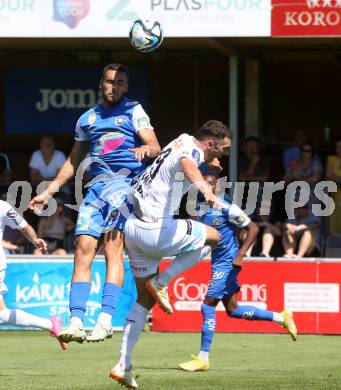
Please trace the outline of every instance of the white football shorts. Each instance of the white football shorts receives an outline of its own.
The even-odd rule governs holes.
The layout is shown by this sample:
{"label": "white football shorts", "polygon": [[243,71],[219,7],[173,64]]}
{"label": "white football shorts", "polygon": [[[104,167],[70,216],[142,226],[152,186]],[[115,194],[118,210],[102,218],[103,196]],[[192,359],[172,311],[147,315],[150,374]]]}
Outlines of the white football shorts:
{"label": "white football shorts", "polygon": [[6,271],[6,269],[0,271],[0,295],[4,295],[8,290],[6,284],[4,282]]}
{"label": "white football shorts", "polygon": [[179,255],[183,253],[195,250],[204,246],[206,239],[206,230],[205,225],[199,222],[188,219],[182,219],[164,218],[157,222],[149,223],[142,221],[132,214],[126,222],[124,230],[126,251],[130,259],[130,263],[132,272],[136,277],[143,277],[157,273],[159,265],[160,259]]}

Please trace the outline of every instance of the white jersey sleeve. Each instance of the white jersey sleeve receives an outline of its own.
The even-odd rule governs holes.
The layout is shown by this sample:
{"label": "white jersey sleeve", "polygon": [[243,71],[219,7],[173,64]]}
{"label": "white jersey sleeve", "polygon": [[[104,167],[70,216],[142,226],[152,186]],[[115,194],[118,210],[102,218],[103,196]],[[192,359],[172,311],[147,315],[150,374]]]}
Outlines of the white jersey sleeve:
{"label": "white jersey sleeve", "polygon": [[234,225],[240,228],[245,228],[251,221],[251,220],[239,207],[234,204],[230,204],[226,202],[222,203],[226,206],[223,210],[223,213],[228,216],[228,221]]}
{"label": "white jersey sleeve", "polygon": [[27,226],[28,224],[26,220],[16,212],[12,206],[6,202],[7,206],[5,210],[4,219],[5,224],[10,226],[13,229],[18,229],[20,230]]}
{"label": "white jersey sleeve", "polygon": [[78,141],[88,141],[89,139],[89,134],[82,129],[81,126],[80,121],[81,123],[81,119],[80,118],[77,122],[75,132],[75,140]]}
{"label": "white jersey sleeve", "polygon": [[140,104],[139,104],[134,107],[134,108],[132,112],[132,121],[135,132],[137,132],[141,130],[142,129],[149,129],[153,130],[153,128],[150,123],[150,119]]}

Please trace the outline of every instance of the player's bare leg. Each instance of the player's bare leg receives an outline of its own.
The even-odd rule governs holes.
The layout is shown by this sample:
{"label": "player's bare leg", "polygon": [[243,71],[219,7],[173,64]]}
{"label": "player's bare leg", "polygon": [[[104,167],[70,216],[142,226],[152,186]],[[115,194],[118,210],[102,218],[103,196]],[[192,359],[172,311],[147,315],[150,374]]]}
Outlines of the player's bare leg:
{"label": "player's bare leg", "polygon": [[103,289],[102,306],[102,310],[98,317],[96,326],[93,329],[86,337],[86,341],[91,342],[96,342],[111,338],[113,333],[112,324],[112,316],[119,297],[124,278],[123,251],[124,241],[122,232],[116,229],[105,234],[103,242],[103,246],[106,263],[106,281]]}

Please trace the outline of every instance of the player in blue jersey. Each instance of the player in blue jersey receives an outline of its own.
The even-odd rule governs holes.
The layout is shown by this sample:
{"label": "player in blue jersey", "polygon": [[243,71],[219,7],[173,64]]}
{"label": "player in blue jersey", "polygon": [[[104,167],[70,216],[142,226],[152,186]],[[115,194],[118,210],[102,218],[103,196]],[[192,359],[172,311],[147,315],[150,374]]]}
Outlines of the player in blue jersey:
{"label": "player in blue jersey", "polygon": [[[297,332],[292,313],[284,310],[280,313],[264,310],[252,305],[238,305],[237,295],[240,289],[238,281],[238,275],[241,270],[243,259],[247,250],[254,241],[258,233],[258,228],[242,210],[234,204],[224,201],[225,207],[220,210],[209,208],[203,213],[202,204],[198,211],[200,221],[217,229],[221,234],[221,238],[217,246],[212,250],[211,263],[211,278],[206,296],[201,308],[203,319],[201,338],[201,347],[198,356],[192,355],[192,360],[180,364],[180,368],[186,371],[203,371],[209,369],[209,353],[215,332],[216,318],[215,310],[218,303],[222,301],[228,316],[239,319],[273,321],[279,324],[288,331],[294,341],[297,337]],[[204,175],[205,180],[212,185],[213,192],[216,193],[217,175],[212,171]],[[236,231],[237,228],[246,229],[247,233],[243,244],[239,247]]]}
{"label": "player in blue jersey", "polygon": [[[115,63],[106,66],[103,70],[100,85],[102,102],[82,115],[77,122],[75,134],[75,142],[69,156],[57,176],[49,185],[45,191],[31,200],[30,209],[37,211],[75,174],[81,161],[88,155],[90,181],[86,195],[79,209],[76,230],[76,244],[73,273],[70,294],[70,307],[71,317],[70,324],[59,335],[59,339],[65,342],[86,340],[90,342],[103,340],[112,336],[112,317],[119,295],[124,276],[123,259],[123,225],[131,210],[131,205],[126,201],[131,179],[143,170],[145,158],[158,156],[160,147],[147,115],[139,103],[129,99],[125,96],[128,90],[128,69],[123,65]],[[83,327],[83,320],[91,287],[91,266],[99,244],[99,240],[103,240],[103,247],[106,263],[106,280],[103,288],[102,309],[94,329],[87,335]]]}

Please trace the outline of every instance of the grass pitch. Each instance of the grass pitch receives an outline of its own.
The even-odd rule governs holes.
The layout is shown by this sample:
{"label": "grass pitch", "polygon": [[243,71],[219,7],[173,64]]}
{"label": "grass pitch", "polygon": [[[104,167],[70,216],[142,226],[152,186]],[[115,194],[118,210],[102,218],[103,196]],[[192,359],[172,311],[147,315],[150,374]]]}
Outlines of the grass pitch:
{"label": "grass pitch", "polygon": [[[293,343],[288,335],[216,334],[210,360],[211,369],[206,372],[188,373],[177,369],[179,363],[190,359],[190,353],[198,353],[200,335],[191,333],[161,333],[145,332],[138,343],[133,360],[139,388],[144,390],[221,389],[231,390],[280,389],[341,389],[341,338],[337,336],[299,336],[299,342]],[[20,332],[0,331],[0,390],[25,390],[74,389],[90,390],[122,389],[119,385],[108,377],[108,373],[117,360],[120,344],[121,332],[115,333],[113,339],[101,343],[80,345],[72,343],[67,351],[62,351],[55,340],[47,336],[45,332]]]}

